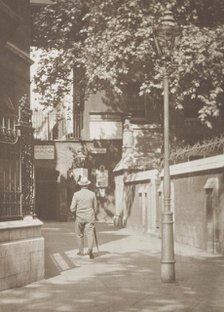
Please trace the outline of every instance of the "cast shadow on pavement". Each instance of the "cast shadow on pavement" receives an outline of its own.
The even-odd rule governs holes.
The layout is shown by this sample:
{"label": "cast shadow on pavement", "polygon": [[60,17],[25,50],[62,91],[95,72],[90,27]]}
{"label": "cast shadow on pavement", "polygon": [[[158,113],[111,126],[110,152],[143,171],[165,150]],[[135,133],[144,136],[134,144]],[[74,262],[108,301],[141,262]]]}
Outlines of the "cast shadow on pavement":
{"label": "cast shadow on pavement", "polygon": [[[44,224],[42,230],[42,234],[45,240],[45,278],[47,279],[59,275],[63,272],[73,268],[80,267],[80,262],[82,264],[89,261],[88,256],[80,257],[77,256],[77,246],[76,237],[74,231],[74,222],[52,222]],[[98,242],[99,246],[99,254],[95,245],[94,246],[94,256],[97,258],[102,256],[106,254],[106,251],[100,249],[102,244],[122,239],[128,235],[123,235],[119,234],[119,231],[110,224],[98,223],[100,224],[96,224]],[[85,241],[85,251],[87,246]]]}
{"label": "cast shadow on pavement", "polygon": [[142,251],[132,252],[115,253],[103,256],[91,263],[88,268],[84,265],[76,270],[63,272],[62,279],[57,278],[43,282],[35,283],[25,287],[11,291],[2,292],[1,303],[1,312],[9,312],[14,311],[18,312],[27,311],[37,312],[64,311],[71,312],[75,311],[82,312],[163,312],[222,312],[224,301],[223,297],[224,275],[221,270],[221,263],[214,267],[211,262],[206,259],[200,260],[184,257],[181,262],[177,258],[177,282],[169,284],[160,283],[160,267],[159,254]]}

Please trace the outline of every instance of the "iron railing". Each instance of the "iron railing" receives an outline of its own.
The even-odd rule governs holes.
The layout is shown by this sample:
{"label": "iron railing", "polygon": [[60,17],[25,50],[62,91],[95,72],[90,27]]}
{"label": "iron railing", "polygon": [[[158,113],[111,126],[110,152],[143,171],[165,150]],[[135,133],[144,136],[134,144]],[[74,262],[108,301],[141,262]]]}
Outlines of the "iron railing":
{"label": "iron railing", "polygon": [[212,156],[222,154],[224,153],[224,136],[222,135],[217,137],[216,137],[205,140],[203,142],[199,142],[191,146],[187,145],[187,146],[173,148],[171,151],[170,155],[170,159],[171,163],[177,163],[194,160],[194,159],[198,159]]}
{"label": "iron railing", "polygon": [[[6,130],[3,123],[1,123],[0,128],[0,221],[20,219],[27,215],[35,216],[34,201],[34,176],[33,157],[34,159],[33,150],[33,131],[31,121],[31,111],[29,107],[28,97],[24,96],[19,103],[19,114],[16,126],[14,121],[9,123]],[[12,128],[8,127],[12,124]]]}
{"label": "iron railing", "polygon": [[8,220],[12,220],[21,219],[23,215],[22,212],[22,194],[20,190],[16,191],[12,190],[13,191],[0,191],[0,201],[1,205],[0,214],[0,221]]}

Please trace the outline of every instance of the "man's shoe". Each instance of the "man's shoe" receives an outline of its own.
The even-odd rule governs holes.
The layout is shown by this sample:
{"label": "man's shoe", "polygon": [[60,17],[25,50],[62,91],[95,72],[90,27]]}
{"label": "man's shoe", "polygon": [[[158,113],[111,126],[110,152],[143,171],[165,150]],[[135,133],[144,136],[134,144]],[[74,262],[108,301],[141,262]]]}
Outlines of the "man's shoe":
{"label": "man's shoe", "polygon": [[82,256],[84,256],[84,253],[79,251],[77,254],[77,255]]}
{"label": "man's shoe", "polygon": [[89,253],[89,259],[94,259],[94,256],[91,250]]}

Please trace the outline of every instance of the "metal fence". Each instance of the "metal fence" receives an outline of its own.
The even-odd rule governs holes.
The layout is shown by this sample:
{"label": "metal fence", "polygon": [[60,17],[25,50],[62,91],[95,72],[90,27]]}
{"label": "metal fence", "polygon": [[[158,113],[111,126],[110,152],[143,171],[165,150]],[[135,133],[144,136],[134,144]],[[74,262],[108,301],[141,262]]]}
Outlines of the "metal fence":
{"label": "metal fence", "polygon": [[29,108],[29,103],[27,97],[24,97],[20,102],[18,118],[14,117],[14,119],[10,116],[10,122],[7,123],[7,129],[5,126],[5,120],[7,120],[7,116],[1,116],[2,120],[0,123],[0,221],[20,219],[27,215],[35,216],[34,201],[34,180],[33,157],[33,130],[31,124],[31,112]]}
{"label": "metal fence", "polygon": [[197,159],[223,154],[224,152],[224,136],[222,135],[221,135],[216,137],[205,140],[203,142],[199,142],[194,145],[190,146],[189,145],[181,147],[177,147],[172,149],[170,155],[170,159],[171,163],[178,163],[192,160]]}

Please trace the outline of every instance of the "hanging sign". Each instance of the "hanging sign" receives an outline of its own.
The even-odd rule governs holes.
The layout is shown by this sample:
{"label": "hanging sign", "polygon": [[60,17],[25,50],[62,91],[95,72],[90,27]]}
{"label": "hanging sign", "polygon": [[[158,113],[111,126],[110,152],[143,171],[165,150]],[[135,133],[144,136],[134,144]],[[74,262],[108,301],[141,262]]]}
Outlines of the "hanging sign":
{"label": "hanging sign", "polygon": [[76,182],[76,183],[83,177],[89,178],[88,177],[88,169],[84,168],[77,168],[73,169],[73,175]]}

